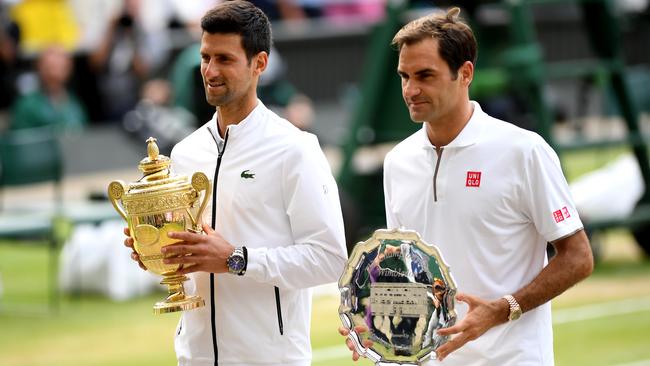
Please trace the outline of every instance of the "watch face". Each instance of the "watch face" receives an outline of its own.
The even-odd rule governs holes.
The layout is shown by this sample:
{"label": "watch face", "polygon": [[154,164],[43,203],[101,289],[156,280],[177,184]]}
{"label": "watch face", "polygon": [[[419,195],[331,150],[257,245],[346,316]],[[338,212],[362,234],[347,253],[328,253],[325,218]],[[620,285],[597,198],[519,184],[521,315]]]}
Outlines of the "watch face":
{"label": "watch face", "polygon": [[513,312],[510,316],[510,320],[515,320],[519,319],[522,313],[520,312],[522,311],[515,311],[517,312]]}
{"label": "watch face", "polygon": [[244,269],[244,258],[240,256],[231,256],[228,260],[228,267],[229,267],[231,271],[235,271],[238,272]]}

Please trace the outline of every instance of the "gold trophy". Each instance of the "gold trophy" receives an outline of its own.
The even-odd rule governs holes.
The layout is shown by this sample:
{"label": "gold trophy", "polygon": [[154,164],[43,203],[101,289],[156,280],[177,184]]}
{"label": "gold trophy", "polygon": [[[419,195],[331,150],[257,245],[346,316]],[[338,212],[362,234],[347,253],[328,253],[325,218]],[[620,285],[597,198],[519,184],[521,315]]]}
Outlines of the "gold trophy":
{"label": "gold trophy", "polygon": [[[179,241],[168,238],[167,233],[171,231],[181,231],[202,232],[201,223],[201,216],[211,195],[210,182],[205,174],[201,172],[194,173],[190,182],[187,176],[175,176],[170,173],[171,159],[160,154],[155,138],[151,137],[147,140],[148,156],[140,161],[139,168],[144,174],[141,179],[128,185],[119,180],[111,182],[108,187],[108,195],[116,211],[127,221],[131,236],[134,240],[134,249],[138,253],[140,260],[148,270],[163,277],[161,284],[168,286],[169,295],[165,300],[157,302],[154,306],[154,313],[159,314],[193,309],[206,305],[201,296],[186,296],[183,284],[188,278],[184,275],[176,274],[181,265],[163,263],[162,247],[173,244]],[[198,205],[201,191],[204,191],[202,202]]]}

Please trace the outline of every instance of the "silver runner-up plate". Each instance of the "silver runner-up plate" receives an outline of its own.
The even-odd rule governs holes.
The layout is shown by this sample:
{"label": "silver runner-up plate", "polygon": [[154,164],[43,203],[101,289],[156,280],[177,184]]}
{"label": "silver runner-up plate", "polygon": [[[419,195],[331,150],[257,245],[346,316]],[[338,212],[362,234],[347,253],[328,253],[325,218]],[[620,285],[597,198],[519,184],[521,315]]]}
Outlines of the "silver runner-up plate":
{"label": "silver runner-up plate", "polygon": [[[435,350],[450,338],[436,334],[438,329],[451,326],[456,322],[455,302],[456,286],[449,269],[437,247],[425,243],[417,232],[400,229],[386,230],[376,230],[371,238],[356,245],[348,261],[344,272],[339,281],[341,300],[339,314],[343,324],[350,332],[349,337],[354,343],[359,353],[379,365],[418,365],[435,356]],[[368,339],[374,343],[370,348],[363,348],[362,342]],[[369,331],[359,333],[353,329],[358,326],[364,326]]]}

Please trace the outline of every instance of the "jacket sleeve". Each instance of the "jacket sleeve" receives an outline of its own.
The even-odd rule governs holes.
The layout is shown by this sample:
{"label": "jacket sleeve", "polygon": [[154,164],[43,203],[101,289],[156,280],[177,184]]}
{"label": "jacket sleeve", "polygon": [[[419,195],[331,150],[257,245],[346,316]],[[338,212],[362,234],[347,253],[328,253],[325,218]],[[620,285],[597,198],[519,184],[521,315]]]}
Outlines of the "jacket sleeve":
{"label": "jacket sleeve", "polygon": [[292,245],[268,248],[248,248],[248,265],[246,275],[259,282],[269,283],[279,287],[290,289],[305,288],[337,281],[343,270],[347,256],[340,202],[336,183],[331,173],[330,168],[314,135],[304,134],[286,151],[282,165],[282,187],[284,206],[290,222],[293,240]]}

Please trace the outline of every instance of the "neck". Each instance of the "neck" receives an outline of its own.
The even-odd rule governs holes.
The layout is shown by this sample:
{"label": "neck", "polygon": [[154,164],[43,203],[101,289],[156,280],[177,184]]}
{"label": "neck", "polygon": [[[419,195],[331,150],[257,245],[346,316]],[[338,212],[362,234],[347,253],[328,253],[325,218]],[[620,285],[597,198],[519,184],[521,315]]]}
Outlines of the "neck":
{"label": "neck", "polygon": [[472,103],[467,99],[456,108],[453,108],[449,114],[441,117],[434,121],[429,121],[425,122],[427,135],[430,141],[436,148],[440,148],[446,146],[457,137],[469,121],[473,113],[474,107]]}
{"label": "neck", "polygon": [[47,90],[45,94],[52,104],[56,105],[64,102],[68,98],[67,93],[64,88],[60,90]]}
{"label": "neck", "polygon": [[44,94],[48,95],[51,99],[61,99],[66,97],[67,96],[67,92],[65,86],[59,85],[53,85],[43,84],[42,86],[42,90]]}
{"label": "neck", "polygon": [[257,97],[254,93],[251,98],[242,98],[241,100],[225,105],[219,106],[217,109],[217,116],[218,128],[221,136],[225,136],[225,132],[228,126],[238,124],[256,108],[257,104]]}

